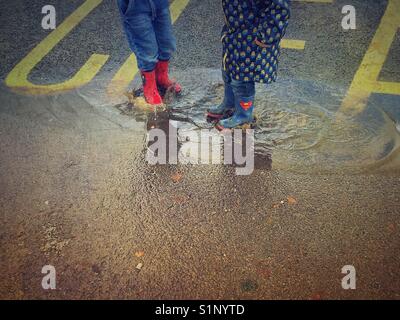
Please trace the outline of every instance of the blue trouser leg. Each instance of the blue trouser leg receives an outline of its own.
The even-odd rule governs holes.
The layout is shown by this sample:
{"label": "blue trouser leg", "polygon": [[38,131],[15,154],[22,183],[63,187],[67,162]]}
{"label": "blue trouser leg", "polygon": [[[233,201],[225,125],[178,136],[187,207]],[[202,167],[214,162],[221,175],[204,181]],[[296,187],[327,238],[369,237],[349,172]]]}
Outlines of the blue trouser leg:
{"label": "blue trouser leg", "polygon": [[164,8],[156,11],[156,18],[153,23],[156,37],[158,45],[158,56],[159,60],[166,61],[170,60],[171,56],[176,50],[176,40],[173,31],[170,12],[168,8]]}
{"label": "blue trouser leg", "polygon": [[236,97],[240,98],[241,97],[251,97],[255,96],[255,82],[246,82],[234,80],[233,79],[231,83],[233,91]]}
{"label": "blue trouser leg", "polygon": [[169,60],[176,47],[176,43],[172,31],[171,20],[167,1],[159,0],[118,0],[118,4],[122,19],[123,27],[127,37],[130,48],[135,53],[139,69],[143,71],[153,71],[158,61],[159,60]]}
{"label": "blue trouser leg", "polygon": [[129,46],[136,56],[139,69],[143,71],[153,71],[158,60],[158,46],[156,37],[153,26],[152,15],[152,11],[150,6],[146,4],[146,7],[143,3],[143,0],[118,0],[118,3],[122,19],[124,30],[128,40]]}

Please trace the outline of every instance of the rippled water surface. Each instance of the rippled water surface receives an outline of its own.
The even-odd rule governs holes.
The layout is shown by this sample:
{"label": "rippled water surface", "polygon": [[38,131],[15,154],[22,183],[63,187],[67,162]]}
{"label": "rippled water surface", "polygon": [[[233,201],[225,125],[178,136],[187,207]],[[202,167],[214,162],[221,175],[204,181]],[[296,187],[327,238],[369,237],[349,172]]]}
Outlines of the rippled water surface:
{"label": "rippled water surface", "polygon": [[[290,80],[281,79],[268,87],[258,85],[255,106],[257,125],[255,131],[255,154],[259,164],[272,158],[272,168],[308,173],[313,172],[346,172],[351,173],[400,168],[399,155],[400,135],[395,122],[377,106],[371,106],[363,113],[357,116],[347,116],[337,111],[346,92],[345,89],[329,86],[325,84],[302,80]],[[159,110],[146,111],[131,105],[126,97],[114,105],[121,113],[134,118],[140,123],[147,124],[147,130],[157,125],[157,121],[174,120],[178,127],[186,132],[191,131],[195,132],[204,129],[213,129],[213,125],[206,121],[205,112],[211,106],[220,102],[223,95],[223,86],[219,70],[195,70],[191,72],[174,73],[184,87],[183,96],[167,105],[167,116]],[[93,105],[103,105],[101,95],[95,94],[96,86],[83,90],[79,93]]]}

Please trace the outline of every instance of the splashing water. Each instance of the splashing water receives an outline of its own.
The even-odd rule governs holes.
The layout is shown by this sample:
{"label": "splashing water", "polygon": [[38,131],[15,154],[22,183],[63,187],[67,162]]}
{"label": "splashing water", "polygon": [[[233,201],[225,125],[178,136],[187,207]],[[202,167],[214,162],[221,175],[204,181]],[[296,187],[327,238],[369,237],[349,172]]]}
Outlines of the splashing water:
{"label": "splashing water", "polygon": [[[343,89],[312,81],[287,79],[279,79],[277,83],[267,86],[258,85],[255,106],[257,125],[255,132],[255,156],[258,163],[269,160],[272,154],[272,168],[293,171],[300,173],[334,173],[338,172],[353,173],[378,171],[385,169],[400,169],[399,157],[400,135],[395,122],[377,106],[372,106],[359,116],[348,116],[337,111],[346,92]],[[183,96],[167,105],[169,119],[178,123],[180,128],[187,132],[213,128],[213,124],[208,123],[205,116],[206,111],[210,106],[221,103],[223,95],[223,86],[220,71],[213,69],[200,69],[189,72],[178,72],[174,74],[184,88]],[[117,104],[117,108],[124,114],[135,118],[137,122],[157,121],[154,110],[146,114],[142,109],[134,108],[125,100]],[[91,101],[92,105],[99,102]],[[90,93],[82,96],[88,97]]]}

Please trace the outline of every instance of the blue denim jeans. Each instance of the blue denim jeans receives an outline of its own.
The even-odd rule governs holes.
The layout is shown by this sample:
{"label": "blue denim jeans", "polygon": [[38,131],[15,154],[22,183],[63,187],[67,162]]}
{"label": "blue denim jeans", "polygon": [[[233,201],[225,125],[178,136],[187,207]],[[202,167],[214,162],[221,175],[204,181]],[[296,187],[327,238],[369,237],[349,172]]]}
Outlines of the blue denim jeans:
{"label": "blue denim jeans", "polygon": [[123,27],[125,32],[131,49],[136,56],[139,69],[143,71],[152,71],[159,60],[165,61],[169,60],[176,49],[176,41],[173,32],[168,0],[117,0],[122,19]]}

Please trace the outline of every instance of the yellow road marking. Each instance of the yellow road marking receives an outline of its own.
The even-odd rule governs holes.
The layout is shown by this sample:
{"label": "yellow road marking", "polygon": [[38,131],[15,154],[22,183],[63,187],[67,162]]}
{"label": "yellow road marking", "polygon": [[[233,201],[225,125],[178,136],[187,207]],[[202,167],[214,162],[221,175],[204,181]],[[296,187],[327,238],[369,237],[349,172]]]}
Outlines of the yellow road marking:
{"label": "yellow road marking", "polygon": [[[305,46],[305,41],[299,40],[283,39],[282,42],[282,48],[292,49],[299,50],[304,50]],[[333,2],[333,0],[293,0],[296,2],[318,3],[328,4],[332,4]]]}
{"label": "yellow road marking", "polygon": [[[136,56],[132,53],[126,61],[118,71],[110,83],[107,89],[108,96],[112,98],[122,95],[131,82],[132,82],[138,72]],[[175,0],[170,7],[171,15],[173,23],[176,21],[185,8],[189,2],[189,0]],[[299,40],[284,39],[282,42],[282,48],[301,50],[304,50],[305,46],[305,41]]]}
{"label": "yellow road marking", "polygon": [[[116,97],[122,95],[129,84],[133,81],[135,77],[138,72],[137,61],[135,55],[131,54],[124,64],[122,66],[115,75],[111,81],[107,89],[107,93],[109,97]],[[170,6],[170,8],[172,23],[174,23],[179,17],[188,4],[190,0],[175,0]]]}
{"label": "yellow road marking", "polygon": [[281,43],[281,46],[282,48],[300,50],[304,50],[305,48],[305,41],[301,40],[283,39]]}
{"label": "yellow road marking", "polygon": [[12,89],[34,95],[47,94],[53,94],[58,92],[70,90],[84,85],[91,81],[108,59],[109,55],[93,54],[78,72],[70,79],[61,83],[46,85],[37,85],[30,82],[28,77],[33,68],[66,36],[91,12],[104,0],[86,0],[83,4],[68,17],[53,31],[30,52],[22,61],[17,64],[7,77],[5,81],[6,85]]}
{"label": "yellow road marking", "polygon": [[346,97],[344,98],[340,111],[355,114],[362,112],[365,109],[368,99],[372,93],[380,93],[400,95],[400,83],[386,82],[378,81],[379,75],[382,69],[395,37],[397,31],[400,26],[400,0],[390,0],[373,39],[368,49],[354,78]]}
{"label": "yellow road marking", "polygon": [[374,87],[375,91],[373,92],[378,93],[395,95],[400,95],[400,83],[378,81]]}
{"label": "yellow road marking", "polygon": [[174,24],[179,17],[188,4],[189,2],[189,0],[175,0],[170,6],[170,8],[172,21]]}
{"label": "yellow road marking", "polygon": [[[283,39],[282,42],[282,48],[292,49],[299,50],[304,50],[305,48],[305,41],[301,40],[295,40],[287,39]],[[330,4],[332,4],[334,0],[293,0],[296,2],[316,3]]]}
{"label": "yellow road marking", "polygon": [[[68,17],[52,32],[43,40],[21,61],[16,65],[6,78],[5,82],[7,86],[17,91],[33,95],[38,95],[53,94],[74,89],[82,86],[90,82],[100,70],[109,58],[109,55],[97,54],[93,54],[75,75],[70,79],[60,83],[45,85],[34,84],[28,80],[29,74],[40,61],[86,17],[91,12],[102,3],[102,0],[86,0],[83,4]],[[138,71],[136,57],[132,54],[125,62],[118,71],[112,80],[108,88],[107,92],[112,95],[120,95],[134,78]],[[177,20],[190,1],[188,0],[176,0],[170,5],[171,16],[173,23]],[[301,40],[284,39],[281,47],[291,49],[304,50],[305,46],[305,42]]]}

